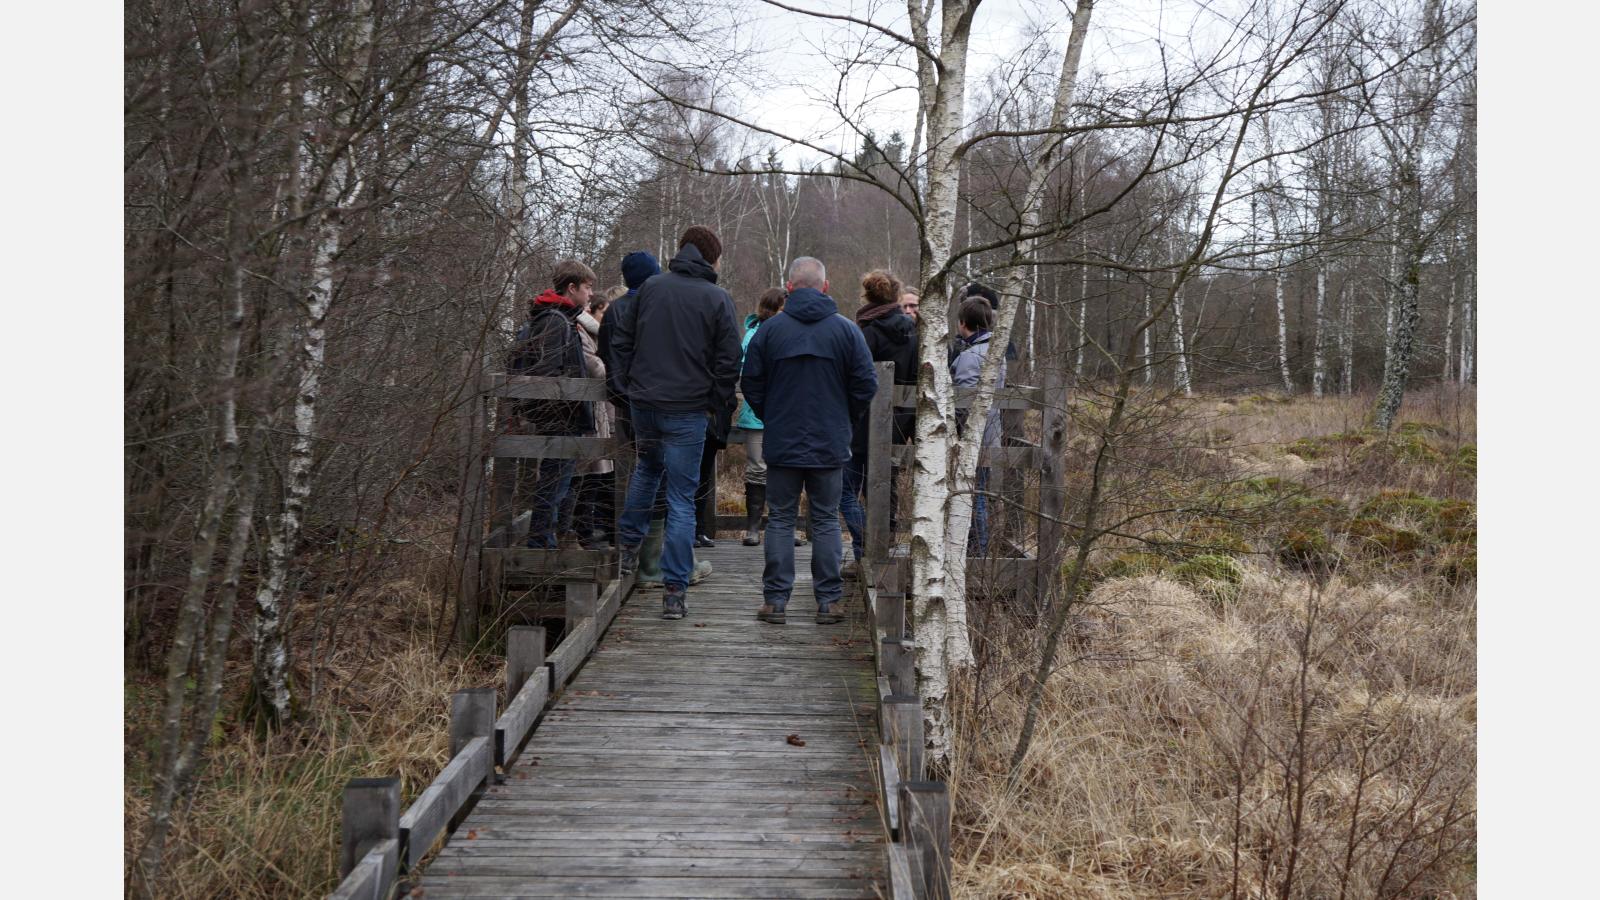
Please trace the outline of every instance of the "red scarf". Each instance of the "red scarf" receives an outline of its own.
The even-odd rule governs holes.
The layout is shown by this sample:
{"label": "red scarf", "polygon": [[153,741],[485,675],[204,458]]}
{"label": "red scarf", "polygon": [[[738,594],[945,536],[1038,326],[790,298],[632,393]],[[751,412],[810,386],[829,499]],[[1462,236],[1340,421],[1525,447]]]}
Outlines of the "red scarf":
{"label": "red scarf", "polygon": [[533,307],[544,306],[556,306],[565,309],[577,309],[577,304],[569,298],[551,289],[547,289],[533,301]]}

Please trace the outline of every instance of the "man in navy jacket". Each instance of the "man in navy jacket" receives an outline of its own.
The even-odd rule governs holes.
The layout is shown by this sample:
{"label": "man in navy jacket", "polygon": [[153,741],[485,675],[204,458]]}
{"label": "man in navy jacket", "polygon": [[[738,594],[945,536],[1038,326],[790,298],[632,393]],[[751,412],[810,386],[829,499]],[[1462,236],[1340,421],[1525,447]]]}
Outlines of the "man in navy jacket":
{"label": "man in navy jacket", "polygon": [[842,595],[839,513],[843,468],[851,458],[851,422],[867,410],[878,386],[869,351],[859,327],[838,313],[836,302],[828,295],[825,266],[816,258],[800,257],[790,265],[785,307],[758,330],[747,349],[740,383],[747,403],[765,425],[764,454],[768,469],[767,499],[770,513],[765,539],[764,602],[758,617],[771,624],[783,624],[794,578],[794,525],[801,490],[810,497],[809,526],[813,540],[812,573],[819,625],[843,621],[837,605]]}

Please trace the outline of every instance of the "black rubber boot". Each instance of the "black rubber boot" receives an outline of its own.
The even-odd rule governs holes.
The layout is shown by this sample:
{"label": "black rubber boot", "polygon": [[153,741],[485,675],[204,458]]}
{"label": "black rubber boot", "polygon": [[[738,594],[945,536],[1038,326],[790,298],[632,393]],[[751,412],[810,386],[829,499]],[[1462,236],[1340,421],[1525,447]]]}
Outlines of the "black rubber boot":
{"label": "black rubber boot", "polygon": [[753,484],[747,482],[745,485],[747,528],[741,544],[748,546],[760,546],[762,538],[761,528],[765,502],[765,484]]}

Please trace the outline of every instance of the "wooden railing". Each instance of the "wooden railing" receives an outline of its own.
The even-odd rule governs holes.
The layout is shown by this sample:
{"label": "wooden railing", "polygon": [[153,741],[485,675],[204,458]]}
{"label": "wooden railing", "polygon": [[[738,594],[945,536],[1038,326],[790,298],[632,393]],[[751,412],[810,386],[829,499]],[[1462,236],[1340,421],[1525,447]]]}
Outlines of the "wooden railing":
{"label": "wooden railing", "polygon": [[914,666],[915,644],[906,637],[906,596],[882,591],[861,579],[860,590],[873,643],[876,674],[879,738],[877,780],[885,830],[886,861],[891,900],[947,900],[950,896],[951,861],[951,801],[946,783],[926,778],[922,705],[916,686]]}
{"label": "wooden railing", "polygon": [[400,806],[400,781],[398,777],[353,779],[345,787],[341,848],[341,883],[330,897],[342,900],[387,900],[401,879],[412,872],[437,843],[455,829],[492,778],[500,779],[536,727],[542,714],[592,652],[629,595],[629,586],[613,579],[600,595],[591,582],[566,584],[566,629],[559,644],[546,654],[546,631],[538,626],[514,626],[507,631],[506,709],[496,716],[496,691],[491,687],[465,689],[452,694],[450,710],[451,761],[402,813]]}
{"label": "wooden railing", "polygon": [[[1056,581],[1065,491],[1062,463],[1065,449],[1064,385],[1059,375],[1046,375],[1044,387],[1014,385],[997,391],[992,408],[1001,411],[1003,446],[983,450],[981,463],[991,469],[987,491],[991,528],[998,537],[985,555],[968,558],[968,573],[990,589],[1032,600],[1048,597]],[[894,411],[915,409],[917,387],[893,384],[891,363],[877,363],[880,389],[873,401],[869,419],[866,524],[867,554],[876,564],[874,586],[900,593],[909,579],[909,555],[903,540],[909,536],[891,530],[891,486],[897,469],[910,469],[915,451],[915,444],[892,444]],[[955,408],[970,409],[976,389],[957,388]],[[1037,409],[1040,441],[1029,440],[1026,414]],[[1022,501],[1027,484],[1037,484],[1037,504],[1030,506]]]}
{"label": "wooden railing", "polygon": [[[617,575],[618,554],[614,551],[528,549],[524,545],[530,522],[525,493],[540,459],[611,459],[617,471],[614,499],[617,512],[622,509],[631,448],[626,439],[534,434],[508,431],[507,426],[515,421],[510,405],[519,400],[554,400],[605,403],[606,391],[603,379],[516,376],[480,372],[470,355],[463,362],[466,401],[461,408],[460,443],[462,512],[456,542],[458,638],[473,643],[484,633],[483,612],[498,609],[507,577],[533,579],[552,585],[596,585]],[[489,429],[488,403],[497,405],[494,430]]]}

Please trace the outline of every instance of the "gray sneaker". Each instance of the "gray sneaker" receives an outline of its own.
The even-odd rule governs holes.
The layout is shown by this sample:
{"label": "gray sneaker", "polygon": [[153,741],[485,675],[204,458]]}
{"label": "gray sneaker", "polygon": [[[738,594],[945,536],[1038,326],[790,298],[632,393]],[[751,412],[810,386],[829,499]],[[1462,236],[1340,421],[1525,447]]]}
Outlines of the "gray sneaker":
{"label": "gray sneaker", "polygon": [[632,547],[624,546],[620,547],[620,577],[625,582],[633,580],[637,569],[640,546],[636,545]]}
{"label": "gray sneaker", "polygon": [[670,620],[682,619],[686,614],[686,597],[683,589],[668,586],[664,594],[662,618]]}

